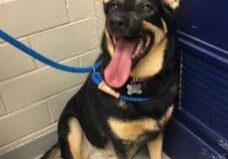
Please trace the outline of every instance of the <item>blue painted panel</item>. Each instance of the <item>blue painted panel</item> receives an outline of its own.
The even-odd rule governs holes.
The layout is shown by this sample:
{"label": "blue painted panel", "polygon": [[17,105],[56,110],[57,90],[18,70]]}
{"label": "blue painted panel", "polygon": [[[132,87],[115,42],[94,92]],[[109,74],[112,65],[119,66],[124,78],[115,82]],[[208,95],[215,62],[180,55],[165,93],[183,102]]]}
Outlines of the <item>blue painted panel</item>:
{"label": "blue painted panel", "polygon": [[[228,154],[227,155],[227,151],[224,151],[224,147],[219,153],[212,148],[211,145],[209,145],[205,142],[198,136],[191,131],[186,125],[179,122],[180,121],[175,119],[173,120],[172,120],[167,129],[168,129],[166,134],[165,136],[165,140],[164,147],[166,152],[171,158],[176,159],[226,159]],[[224,144],[223,140],[218,140],[219,142],[214,144],[224,146]]]}
{"label": "blue painted panel", "polygon": [[199,38],[223,49],[228,50],[228,22],[227,18],[228,12],[228,1],[226,0],[182,0],[182,2],[179,17],[179,24],[180,30],[181,30],[189,34]]}
{"label": "blue painted panel", "polygon": [[[176,119],[188,129],[194,134],[194,136],[201,140],[206,144],[210,146],[209,147],[218,153],[225,157],[228,157],[228,140],[223,137],[216,132],[205,124],[199,119],[196,118],[188,112],[182,109],[179,109],[176,113]],[[197,149],[201,149],[200,147]]]}
{"label": "blue painted panel", "polygon": [[182,79],[182,108],[204,123],[209,127],[222,136],[227,139],[228,139],[228,100],[228,59],[226,51],[215,48],[212,47],[205,42],[199,42],[199,40],[195,38],[191,38],[186,34],[180,33],[180,40],[182,48],[183,64],[182,72],[183,72]]}
{"label": "blue painted panel", "polygon": [[175,118],[168,128],[165,141],[166,152],[172,157],[176,159],[224,159],[228,158],[228,22],[227,18],[228,14],[228,0],[183,0],[177,17],[179,18],[177,23],[179,28],[178,34],[182,59],[182,79],[179,109],[176,110]]}

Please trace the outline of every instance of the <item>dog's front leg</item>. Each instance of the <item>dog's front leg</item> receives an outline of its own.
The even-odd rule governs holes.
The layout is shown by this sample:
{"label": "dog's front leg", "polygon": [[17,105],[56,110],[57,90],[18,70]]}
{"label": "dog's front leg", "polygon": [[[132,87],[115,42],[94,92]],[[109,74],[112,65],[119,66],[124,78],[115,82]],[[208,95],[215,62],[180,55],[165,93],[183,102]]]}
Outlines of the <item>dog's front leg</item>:
{"label": "dog's front leg", "polygon": [[59,142],[61,151],[61,155],[63,159],[84,159],[83,154],[83,145],[84,147],[83,140],[83,134],[82,129],[77,119],[73,117],[72,118],[62,119],[59,125],[59,129],[61,130],[59,136]]}
{"label": "dog's front leg", "polygon": [[158,137],[148,143],[147,145],[149,153],[150,159],[162,159],[162,152],[163,138],[163,134],[160,134]]}
{"label": "dog's front leg", "polygon": [[82,132],[81,127],[80,127],[78,122],[77,119],[73,118],[72,118],[69,124],[70,131],[67,138],[68,138],[68,143],[70,151],[72,155],[73,159],[83,159],[82,154],[82,147],[81,149],[82,143],[82,135],[83,137]]}

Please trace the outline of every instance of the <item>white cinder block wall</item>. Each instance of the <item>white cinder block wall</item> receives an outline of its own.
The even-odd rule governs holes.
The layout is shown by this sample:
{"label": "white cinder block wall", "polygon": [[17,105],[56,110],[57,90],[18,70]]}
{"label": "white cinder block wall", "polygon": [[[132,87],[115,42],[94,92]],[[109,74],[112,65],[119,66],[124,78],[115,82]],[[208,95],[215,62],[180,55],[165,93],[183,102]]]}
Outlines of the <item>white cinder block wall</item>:
{"label": "white cinder block wall", "polygon": [[[80,75],[65,73],[46,66],[22,53],[0,39],[0,156],[9,152],[13,152],[9,158],[25,159],[29,159],[29,149],[22,152],[14,151],[26,145],[30,145],[38,139],[56,130],[56,122],[66,102],[78,89],[85,79],[85,75]],[[102,0],[0,0],[0,28],[8,32],[27,45],[39,51],[49,57],[62,63],[83,66],[93,63],[99,51],[100,40],[103,26]]]}

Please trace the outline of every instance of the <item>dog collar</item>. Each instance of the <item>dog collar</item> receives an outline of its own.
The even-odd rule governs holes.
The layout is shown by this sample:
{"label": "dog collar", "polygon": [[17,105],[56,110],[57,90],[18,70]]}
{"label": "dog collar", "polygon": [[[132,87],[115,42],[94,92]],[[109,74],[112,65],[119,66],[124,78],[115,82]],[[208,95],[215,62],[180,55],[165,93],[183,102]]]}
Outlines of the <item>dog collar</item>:
{"label": "dog collar", "polygon": [[91,78],[93,82],[98,88],[100,90],[103,92],[104,92],[110,95],[119,100],[123,101],[136,103],[143,102],[153,99],[150,97],[134,97],[126,95],[122,95],[118,92],[116,91],[106,84],[101,74],[99,73],[101,72],[95,71],[96,72],[92,73]]}

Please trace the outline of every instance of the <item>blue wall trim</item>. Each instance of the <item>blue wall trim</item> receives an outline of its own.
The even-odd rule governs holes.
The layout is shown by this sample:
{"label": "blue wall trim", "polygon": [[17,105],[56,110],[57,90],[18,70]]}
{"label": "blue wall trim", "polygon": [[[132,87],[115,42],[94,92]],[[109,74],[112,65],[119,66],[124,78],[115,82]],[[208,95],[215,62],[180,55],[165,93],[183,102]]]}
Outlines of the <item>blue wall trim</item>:
{"label": "blue wall trim", "polygon": [[167,129],[165,146],[167,154],[176,159],[224,159],[228,158],[228,113],[228,51],[227,51],[182,31],[178,31],[179,41],[182,53],[182,85],[181,102],[179,108],[176,112],[175,117]]}
{"label": "blue wall trim", "polygon": [[177,15],[178,36],[180,45],[181,57],[182,66],[181,69],[181,85],[180,102],[173,120],[167,129],[165,143],[167,154],[176,159],[224,159],[228,158],[228,22],[225,18],[228,13],[228,0],[182,0],[180,8]]}
{"label": "blue wall trim", "polygon": [[221,155],[212,148],[196,135],[187,127],[178,120],[174,119],[173,119],[169,125],[167,129],[168,129],[167,132],[165,136],[165,142],[164,144],[166,153],[172,158],[175,159],[226,159],[226,154]]}

